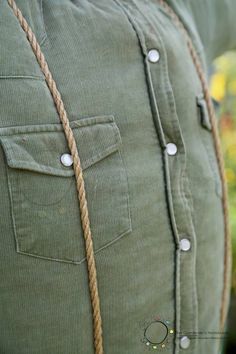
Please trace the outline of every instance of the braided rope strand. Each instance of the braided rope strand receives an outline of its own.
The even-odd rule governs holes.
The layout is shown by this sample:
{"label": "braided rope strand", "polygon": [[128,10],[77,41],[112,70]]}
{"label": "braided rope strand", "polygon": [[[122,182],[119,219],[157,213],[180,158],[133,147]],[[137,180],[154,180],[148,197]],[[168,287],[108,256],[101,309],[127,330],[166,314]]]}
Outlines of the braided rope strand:
{"label": "braided rope strand", "polygon": [[72,130],[70,127],[67,115],[60,93],[53,78],[41,49],[32,30],[23,16],[20,10],[17,6],[14,0],[7,0],[26,35],[43,73],[47,84],[54,101],[58,114],[62,124],[67,141],[73,160],[73,166],[75,174],[77,191],[78,195],[81,220],[85,242],[87,263],[89,279],[89,285],[93,316],[94,344],[95,354],[103,354],[102,323],[100,309],[100,302],[98,292],[97,277],[92,238],[86,197],[85,188],[81,165],[79,156]]}
{"label": "braided rope strand", "polygon": [[221,330],[223,331],[225,323],[227,316],[227,300],[229,292],[230,292],[231,276],[230,270],[232,266],[232,252],[231,248],[232,246],[229,222],[228,199],[228,189],[226,179],[225,171],[224,160],[221,148],[221,143],[217,125],[217,120],[215,117],[215,113],[205,74],[198,56],[194,46],[192,42],[191,38],[179,17],[173,10],[166,2],[165,0],[158,0],[159,2],[170,16],[174,23],[181,31],[184,35],[189,50],[198,75],[201,82],[203,91],[209,114],[210,121],[211,121],[214,144],[220,174],[222,182],[222,201],[224,220],[224,228],[225,236],[224,240],[225,244],[224,249],[224,283],[221,306],[221,317],[220,322]]}

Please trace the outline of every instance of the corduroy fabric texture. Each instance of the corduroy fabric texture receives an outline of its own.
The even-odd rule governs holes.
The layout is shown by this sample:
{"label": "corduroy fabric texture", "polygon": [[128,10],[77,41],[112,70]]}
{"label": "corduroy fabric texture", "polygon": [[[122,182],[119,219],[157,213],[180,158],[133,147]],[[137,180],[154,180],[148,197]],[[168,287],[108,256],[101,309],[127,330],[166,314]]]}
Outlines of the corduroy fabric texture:
{"label": "corduroy fabric texture", "polygon": [[[31,1],[18,0],[17,4],[33,30],[41,47],[62,96],[75,137],[83,168],[94,243],[103,329],[104,354],[142,354],[151,350],[144,333],[155,339],[155,328],[150,332],[150,325],[157,317],[167,321],[174,332],[168,335],[167,352],[176,354],[183,351],[179,346],[179,333],[219,331],[224,269],[224,224],[221,199],[222,189],[213,143],[211,129],[200,82],[183,38],[157,1],[69,1],[65,0]],[[0,134],[1,248],[0,353],[13,354],[42,354],[47,353],[94,354],[91,306],[88,285],[88,278],[73,169],[62,165],[60,159],[62,154],[68,152],[66,142],[53,101],[41,71],[24,33],[7,2],[2,0],[0,42],[1,51],[0,70],[1,103],[0,108]],[[236,24],[232,15],[236,10],[236,1],[185,1],[168,1],[185,22],[206,72],[210,63],[216,56],[236,47]],[[218,339],[203,338],[192,338],[186,353],[219,354],[220,347]],[[191,242],[191,248],[187,253],[179,250],[179,240],[187,237]],[[148,60],[149,49],[157,49],[160,54],[159,62],[153,63]],[[165,149],[167,143],[175,143],[178,149],[176,155],[168,156]]]}

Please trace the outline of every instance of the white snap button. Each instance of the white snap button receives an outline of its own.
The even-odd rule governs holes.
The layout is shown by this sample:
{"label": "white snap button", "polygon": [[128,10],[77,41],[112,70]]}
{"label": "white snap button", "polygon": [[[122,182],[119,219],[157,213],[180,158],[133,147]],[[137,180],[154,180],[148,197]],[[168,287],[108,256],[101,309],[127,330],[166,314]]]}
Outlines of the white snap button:
{"label": "white snap button", "polygon": [[180,342],[180,346],[182,349],[186,349],[188,348],[190,344],[190,340],[189,337],[185,336],[183,336],[182,338],[181,336]]}
{"label": "white snap button", "polygon": [[149,51],[148,54],[148,60],[153,63],[154,63],[158,62],[160,58],[160,54],[158,50],[154,49],[153,49]]}
{"label": "white snap button", "polygon": [[169,156],[170,155],[175,155],[177,151],[177,146],[173,143],[168,143],[166,146],[166,150]]}
{"label": "white snap button", "polygon": [[73,160],[71,155],[67,153],[63,153],[65,154],[62,154],[60,158],[61,162],[64,166],[68,166],[67,167],[72,165],[73,164]]}
{"label": "white snap button", "polygon": [[191,244],[189,240],[184,238],[182,240],[181,238],[180,244],[180,248],[182,251],[186,251],[190,250]]}

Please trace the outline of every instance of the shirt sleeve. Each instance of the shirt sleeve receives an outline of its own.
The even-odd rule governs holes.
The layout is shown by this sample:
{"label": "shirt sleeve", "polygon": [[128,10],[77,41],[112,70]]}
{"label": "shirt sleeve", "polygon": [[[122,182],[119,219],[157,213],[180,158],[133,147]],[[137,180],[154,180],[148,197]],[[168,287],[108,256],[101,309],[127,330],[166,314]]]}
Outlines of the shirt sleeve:
{"label": "shirt sleeve", "polygon": [[169,0],[167,1],[173,8],[180,9],[180,12],[187,11],[194,22],[203,45],[208,63],[210,62],[227,51],[236,50],[236,0]]}

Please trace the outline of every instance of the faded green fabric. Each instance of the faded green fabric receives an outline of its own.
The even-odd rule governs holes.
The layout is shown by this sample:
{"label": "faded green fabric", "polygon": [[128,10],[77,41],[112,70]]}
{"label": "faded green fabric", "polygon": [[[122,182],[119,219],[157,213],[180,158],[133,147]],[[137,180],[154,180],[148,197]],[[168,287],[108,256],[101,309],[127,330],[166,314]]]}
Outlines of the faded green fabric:
{"label": "faded green fabric", "polygon": [[[156,0],[90,0],[36,0],[32,1],[18,0],[16,2],[35,33],[63,99],[76,141],[83,169],[94,244],[103,329],[104,354],[143,354],[150,351],[177,354],[183,352],[191,354],[219,354],[222,344],[219,339],[192,337],[188,349],[180,349],[180,337],[196,332],[219,332],[224,268],[224,224],[222,208],[222,187],[216,159],[210,122],[200,82],[182,34],[178,30]],[[61,124],[46,82],[24,33],[6,0],[0,0],[1,19],[0,36],[0,147],[0,212],[0,268],[0,354],[93,354],[93,326],[86,260],[73,167],[61,165],[61,155],[69,152]],[[236,49],[236,0],[173,0],[168,2],[179,15],[189,32],[206,72],[213,59],[228,50]],[[153,63],[148,60],[149,49],[157,49],[160,54],[159,62]],[[179,243],[182,238],[190,239],[191,249],[185,252],[180,250]],[[172,156],[166,153],[166,143],[176,143],[177,153]],[[169,330],[164,349],[158,343],[165,334],[163,322]]]}

